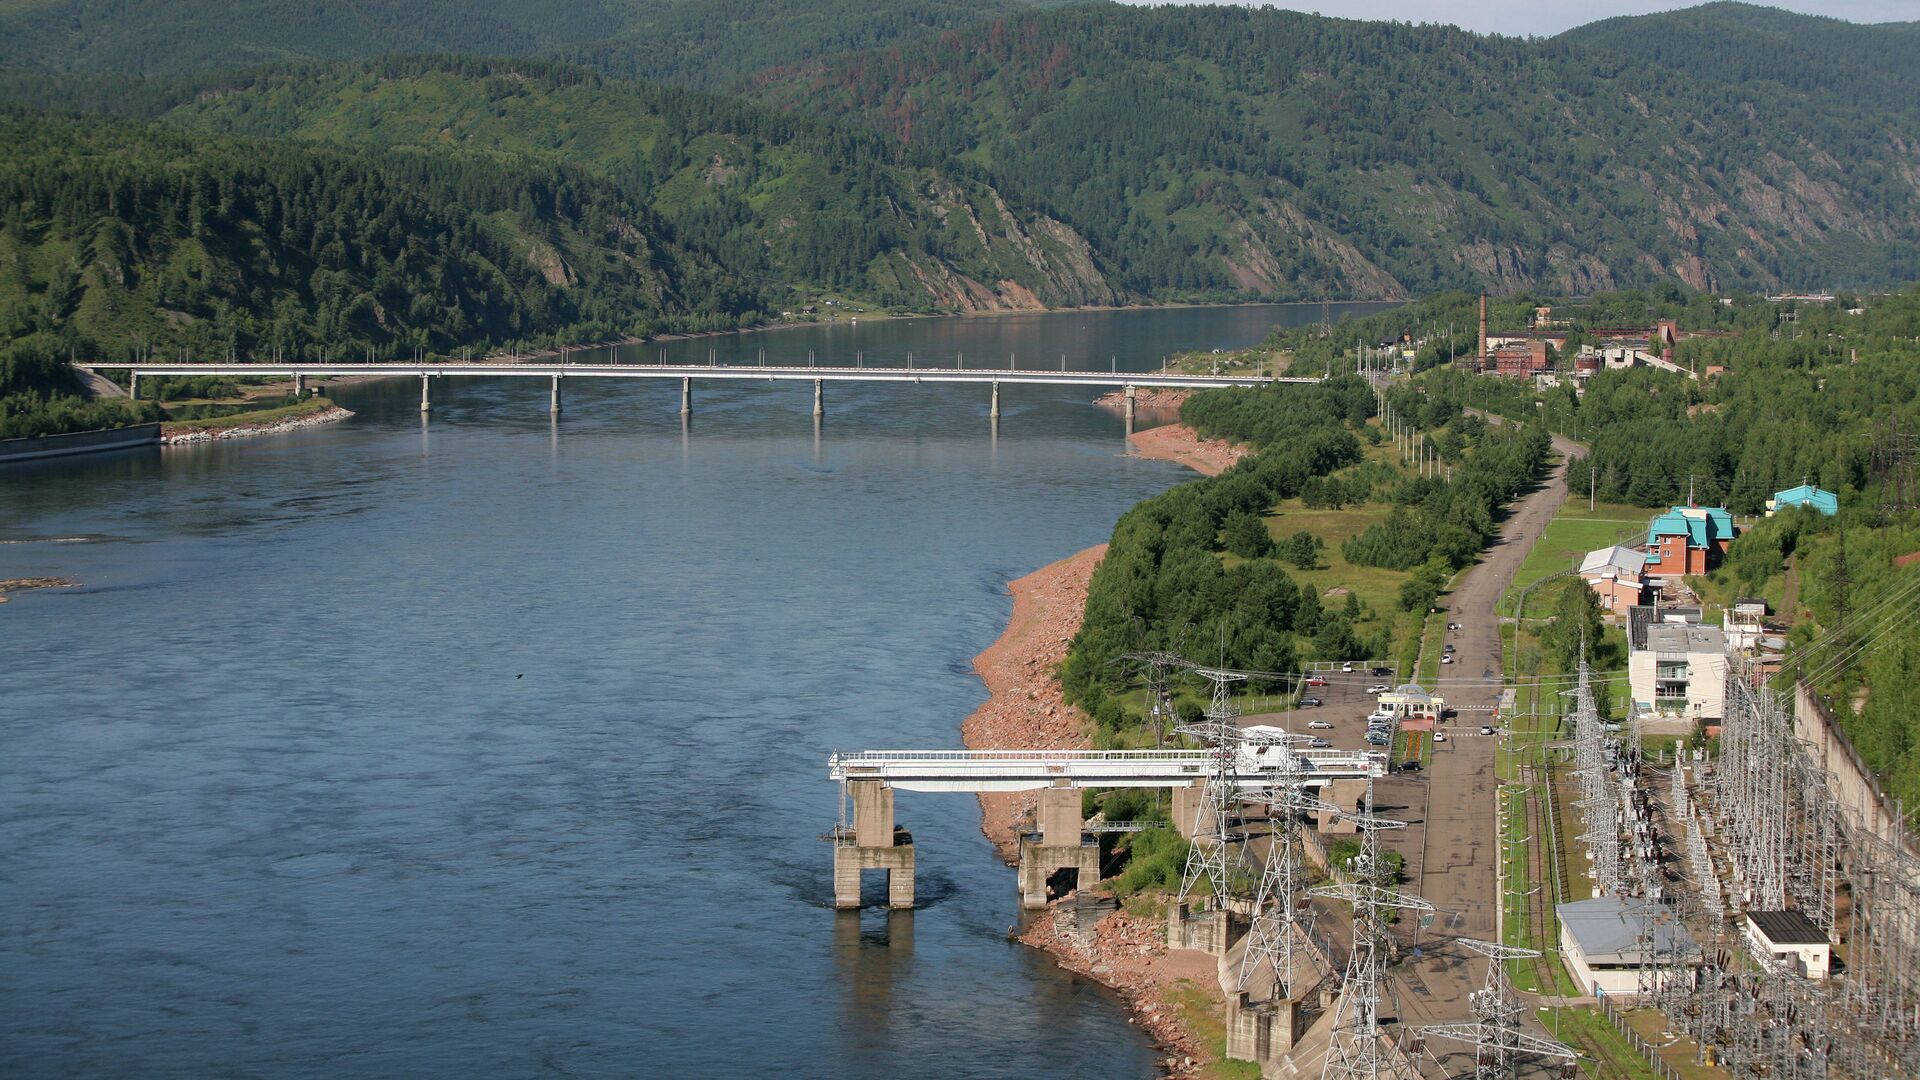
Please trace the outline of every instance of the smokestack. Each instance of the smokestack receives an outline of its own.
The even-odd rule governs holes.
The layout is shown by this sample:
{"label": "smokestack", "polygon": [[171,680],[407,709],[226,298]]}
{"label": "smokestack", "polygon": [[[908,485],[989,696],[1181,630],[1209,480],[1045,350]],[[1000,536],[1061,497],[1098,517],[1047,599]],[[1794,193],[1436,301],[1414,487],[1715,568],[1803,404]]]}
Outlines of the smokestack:
{"label": "smokestack", "polygon": [[1479,331],[1478,358],[1484,361],[1488,348],[1487,323],[1487,296],[1484,292],[1480,295],[1479,312]]}

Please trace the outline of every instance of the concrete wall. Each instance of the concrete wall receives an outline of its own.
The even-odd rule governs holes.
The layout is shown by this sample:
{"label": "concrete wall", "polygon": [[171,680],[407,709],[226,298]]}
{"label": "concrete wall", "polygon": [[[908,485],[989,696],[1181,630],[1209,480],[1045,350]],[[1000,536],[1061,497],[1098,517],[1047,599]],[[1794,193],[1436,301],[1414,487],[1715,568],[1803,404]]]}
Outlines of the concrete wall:
{"label": "concrete wall", "polygon": [[1891,802],[1868,771],[1845,735],[1816,699],[1805,683],[1796,683],[1793,711],[1796,737],[1810,745],[1812,756],[1826,769],[1830,789],[1843,808],[1851,825],[1865,830],[1919,855],[1911,835],[1900,824]]}
{"label": "concrete wall", "polygon": [[90,431],[38,437],[0,440],[0,462],[23,460],[120,449],[159,443],[161,424],[155,423],[116,429]]}

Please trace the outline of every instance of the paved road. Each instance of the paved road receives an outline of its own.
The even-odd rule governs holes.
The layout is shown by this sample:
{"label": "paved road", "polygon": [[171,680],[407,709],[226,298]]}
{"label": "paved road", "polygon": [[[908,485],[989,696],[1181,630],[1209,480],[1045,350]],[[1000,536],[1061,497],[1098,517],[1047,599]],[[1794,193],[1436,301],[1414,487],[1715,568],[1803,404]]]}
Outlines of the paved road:
{"label": "paved road", "polygon": [[[1406,855],[1411,886],[1440,909],[1432,929],[1422,934],[1423,957],[1404,966],[1396,980],[1397,1005],[1387,1009],[1412,1024],[1467,1018],[1467,994],[1485,978],[1485,962],[1437,939],[1456,937],[1494,939],[1497,883],[1495,738],[1477,735],[1488,712],[1462,707],[1445,744],[1436,745],[1432,764],[1421,778],[1399,776],[1376,786],[1376,800],[1385,813],[1417,823],[1393,837],[1392,847]],[[1444,668],[1439,692],[1453,707],[1494,705],[1500,696],[1501,648],[1496,603],[1567,496],[1564,460],[1580,446],[1556,436],[1554,446],[1561,459],[1544,483],[1513,506],[1498,538],[1479,563],[1463,576],[1448,600],[1447,617],[1464,628],[1447,636],[1456,648],[1456,664]]]}

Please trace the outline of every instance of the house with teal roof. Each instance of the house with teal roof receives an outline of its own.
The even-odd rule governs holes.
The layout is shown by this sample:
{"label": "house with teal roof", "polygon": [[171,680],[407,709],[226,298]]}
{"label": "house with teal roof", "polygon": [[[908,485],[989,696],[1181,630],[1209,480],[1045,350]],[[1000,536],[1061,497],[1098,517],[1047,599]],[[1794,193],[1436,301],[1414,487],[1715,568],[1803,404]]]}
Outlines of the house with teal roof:
{"label": "house with teal roof", "polygon": [[1827,516],[1835,516],[1838,510],[1838,496],[1815,485],[1804,484],[1776,493],[1766,504],[1766,514],[1770,517],[1780,510],[1802,507],[1810,507]]}
{"label": "house with teal roof", "polygon": [[1645,545],[1647,554],[1645,570],[1647,575],[1664,577],[1706,573],[1720,563],[1737,532],[1731,513],[1721,507],[1676,506],[1651,520]]}

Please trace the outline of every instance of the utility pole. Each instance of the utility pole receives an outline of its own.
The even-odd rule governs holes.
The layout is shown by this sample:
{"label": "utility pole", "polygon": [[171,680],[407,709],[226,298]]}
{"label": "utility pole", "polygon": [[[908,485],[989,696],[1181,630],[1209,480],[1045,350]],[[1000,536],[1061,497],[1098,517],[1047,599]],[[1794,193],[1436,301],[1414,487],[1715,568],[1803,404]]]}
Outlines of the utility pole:
{"label": "utility pole", "polygon": [[1590,480],[1589,503],[1589,512],[1595,511],[1595,502],[1597,486],[1597,465],[1593,465],[1590,461]]}

